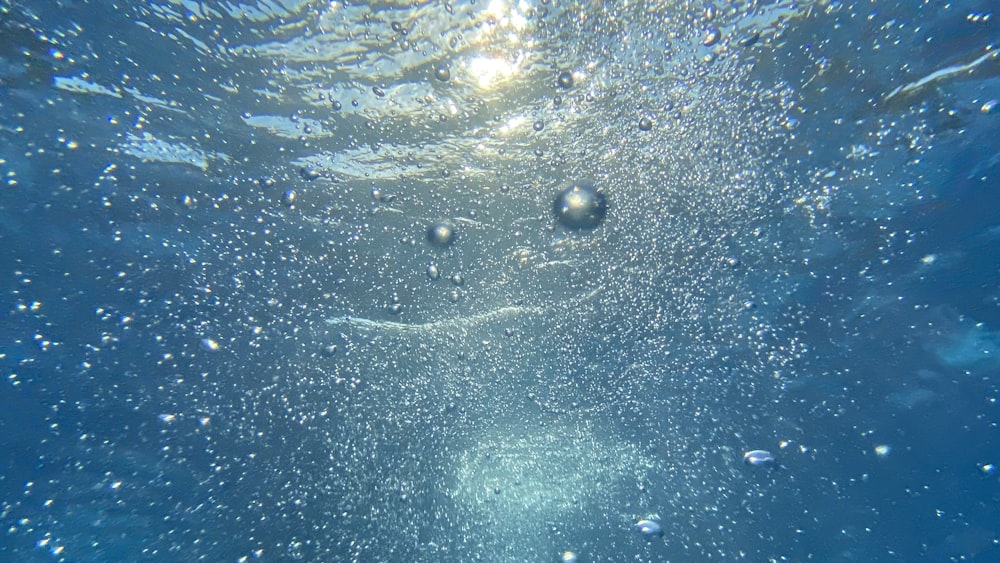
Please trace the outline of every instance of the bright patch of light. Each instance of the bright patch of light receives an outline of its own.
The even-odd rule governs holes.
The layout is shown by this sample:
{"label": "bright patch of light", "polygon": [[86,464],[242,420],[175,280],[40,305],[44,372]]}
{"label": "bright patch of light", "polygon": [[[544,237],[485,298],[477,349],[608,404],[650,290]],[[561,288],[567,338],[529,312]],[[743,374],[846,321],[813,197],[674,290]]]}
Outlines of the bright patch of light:
{"label": "bright patch of light", "polygon": [[485,15],[495,19],[499,27],[512,27],[517,30],[521,30],[525,28],[527,20],[523,13],[529,9],[529,5],[523,1],[519,2],[516,7],[511,5],[507,0],[491,0],[485,12]]}
{"label": "bright patch of light", "polygon": [[511,62],[503,59],[483,56],[474,58],[468,62],[467,71],[470,77],[474,79],[478,87],[485,89],[507,80],[517,73],[519,61]]}
{"label": "bright patch of light", "polygon": [[499,132],[505,135],[515,131],[519,129],[527,123],[527,118],[523,116],[514,116],[506,123],[499,128]]}
{"label": "bright patch of light", "polygon": [[[491,88],[515,75],[523,64],[534,44],[532,40],[522,40],[521,34],[529,27],[526,15],[531,9],[530,4],[524,0],[490,0],[487,6],[476,18],[476,35],[470,39],[469,44],[483,47],[484,55],[472,59],[466,63],[465,69],[472,82],[481,89]],[[508,53],[517,53],[517,57],[510,57]]]}

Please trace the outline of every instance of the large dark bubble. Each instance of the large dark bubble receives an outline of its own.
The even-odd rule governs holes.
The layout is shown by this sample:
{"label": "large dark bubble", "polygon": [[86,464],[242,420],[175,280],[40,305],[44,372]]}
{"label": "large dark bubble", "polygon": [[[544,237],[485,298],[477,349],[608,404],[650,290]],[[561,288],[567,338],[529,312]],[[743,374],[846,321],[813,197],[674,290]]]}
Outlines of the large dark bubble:
{"label": "large dark bubble", "polygon": [[553,205],[553,211],[558,222],[565,227],[572,229],[594,229],[603,221],[607,212],[607,200],[604,194],[597,190],[592,184],[585,182],[576,182],[558,194]]}

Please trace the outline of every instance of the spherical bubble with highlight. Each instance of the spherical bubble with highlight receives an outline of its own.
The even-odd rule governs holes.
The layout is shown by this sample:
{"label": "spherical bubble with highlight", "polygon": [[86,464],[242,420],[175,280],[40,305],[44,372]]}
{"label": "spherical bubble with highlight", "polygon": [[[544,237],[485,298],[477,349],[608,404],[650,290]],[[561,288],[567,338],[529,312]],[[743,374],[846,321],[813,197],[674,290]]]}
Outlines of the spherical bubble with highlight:
{"label": "spherical bubble with highlight", "polygon": [[553,211],[557,221],[565,227],[572,229],[594,229],[603,221],[607,212],[607,198],[590,183],[580,182],[572,185],[558,194],[553,205]]}
{"label": "spherical bubble with highlight", "polygon": [[444,222],[437,222],[430,226],[427,231],[427,240],[435,247],[443,248],[451,245],[455,239],[455,232],[454,228],[451,224]]}
{"label": "spherical bubble with highlight", "polygon": [[426,274],[429,280],[435,280],[439,279],[440,275],[440,271],[437,265],[432,263],[427,266]]}

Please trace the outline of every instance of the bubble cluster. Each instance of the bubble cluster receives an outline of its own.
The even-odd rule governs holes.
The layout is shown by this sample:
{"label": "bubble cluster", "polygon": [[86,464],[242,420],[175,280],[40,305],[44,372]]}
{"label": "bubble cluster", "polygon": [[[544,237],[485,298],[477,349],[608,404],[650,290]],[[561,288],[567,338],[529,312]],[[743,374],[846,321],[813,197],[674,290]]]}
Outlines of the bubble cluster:
{"label": "bubble cluster", "polygon": [[[0,171],[10,195],[2,212],[7,307],[0,357],[21,423],[8,428],[6,466],[16,490],[0,502],[5,554],[14,559],[122,559],[122,553],[183,560],[464,561],[858,560],[989,557],[992,544],[945,539],[990,521],[990,508],[946,493],[991,485],[996,461],[977,438],[989,431],[999,337],[986,305],[998,302],[991,249],[998,103],[990,82],[997,51],[970,42],[996,22],[970,1],[939,11],[930,3],[805,2],[596,3],[589,2],[333,3],[130,2],[81,12],[45,2],[4,4],[3,99]],[[926,480],[919,506],[945,507],[946,520],[918,509],[892,470],[922,451],[946,452],[978,482]],[[940,530],[916,547],[893,531]],[[934,412],[969,406],[959,425]],[[940,290],[957,279],[966,296]]]}

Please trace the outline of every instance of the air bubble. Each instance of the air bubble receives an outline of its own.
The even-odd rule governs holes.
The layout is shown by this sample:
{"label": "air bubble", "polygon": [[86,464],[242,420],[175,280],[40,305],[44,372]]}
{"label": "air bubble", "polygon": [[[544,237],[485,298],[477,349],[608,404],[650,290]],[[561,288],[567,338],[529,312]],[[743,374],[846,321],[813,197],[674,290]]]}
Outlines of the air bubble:
{"label": "air bubble", "polygon": [[581,182],[572,185],[558,194],[553,204],[553,211],[557,221],[565,227],[572,229],[594,229],[604,220],[607,210],[607,201],[605,196],[590,183]]}
{"label": "air bubble", "polygon": [[427,239],[430,244],[438,248],[442,248],[452,245],[455,239],[455,233],[454,228],[451,224],[444,222],[439,222],[430,226],[427,231]]}

